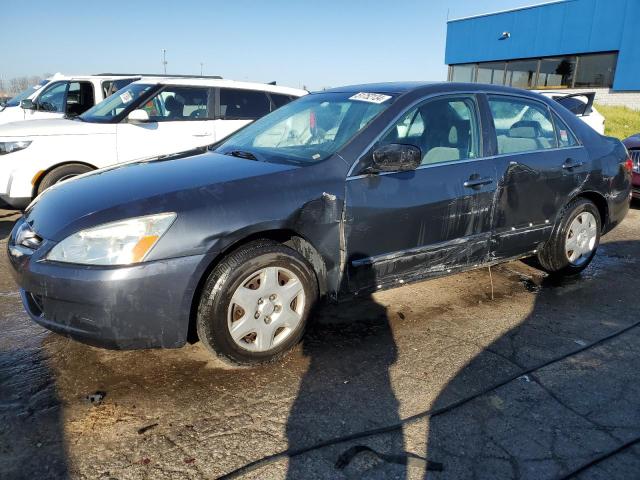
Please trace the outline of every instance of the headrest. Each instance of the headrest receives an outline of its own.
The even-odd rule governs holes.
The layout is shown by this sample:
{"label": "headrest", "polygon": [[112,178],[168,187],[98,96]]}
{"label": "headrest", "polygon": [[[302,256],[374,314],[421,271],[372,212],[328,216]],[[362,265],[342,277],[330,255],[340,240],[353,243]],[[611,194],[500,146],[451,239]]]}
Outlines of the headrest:
{"label": "headrest", "polygon": [[173,111],[180,110],[184,105],[180,102],[173,96],[166,98],[165,104],[165,108],[170,111]]}
{"label": "headrest", "polygon": [[455,125],[450,128],[448,139],[450,145],[457,145],[458,143],[458,130],[456,126]]}
{"label": "headrest", "polygon": [[515,138],[538,138],[542,136],[542,129],[540,123],[536,121],[521,121],[514,123],[508,132],[508,137]]}

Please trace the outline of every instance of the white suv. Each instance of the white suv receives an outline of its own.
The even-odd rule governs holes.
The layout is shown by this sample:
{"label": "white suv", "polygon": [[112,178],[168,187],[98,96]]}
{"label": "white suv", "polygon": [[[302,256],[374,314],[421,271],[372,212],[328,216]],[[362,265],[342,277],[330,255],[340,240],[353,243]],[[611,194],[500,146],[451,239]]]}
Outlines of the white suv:
{"label": "white suv", "polygon": [[593,105],[596,94],[595,92],[585,92],[568,94],[561,91],[538,91],[538,93],[553,99],[564,106],[601,135],[605,134],[606,119]]}
{"label": "white suv", "polygon": [[108,74],[77,76],[66,76],[58,73],[51,78],[47,79],[36,85],[31,86],[11,99],[0,107],[0,124],[19,121],[40,119],[59,118],[79,115],[103,100],[116,91],[136,80],[140,79],[142,75],[130,75]]}
{"label": "white suv", "polygon": [[0,125],[0,199],[16,208],[23,208],[38,194],[55,183],[97,168],[138,159],[170,154],[208,145],[216,142],[254,120],[307,93],[303,90],[267,84],[239,82],[228,80],[200,78],[159,78],[143,78],[128,85],[104,101],[73,119],[37,120]]}

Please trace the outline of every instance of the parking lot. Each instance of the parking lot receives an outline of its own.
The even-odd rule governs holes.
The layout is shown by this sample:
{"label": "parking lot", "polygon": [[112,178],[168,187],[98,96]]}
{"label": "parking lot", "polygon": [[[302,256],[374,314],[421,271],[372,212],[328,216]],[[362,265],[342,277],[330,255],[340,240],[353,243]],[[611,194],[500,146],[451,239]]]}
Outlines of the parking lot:
{"label": "parking lot", "polygon": [[[580,278],[557,283],[520,261],[485,269],[403,287],[352,302],[320,307],[302,345],[280,363],[256,368],[233,369],[212,359],[198,343],[178,350],[114,352],[92,348],[45,331],[27,318],[8,270],[3,249],[16,213],[0,209],[0,241],[3,252],[0,279],[0,478],[181,479],[217,478],[236,471],[240,478],[280,479],[321,478],[563,478],[575,471],[577,478],[637,478],[640,471],[640,445],[633,442],[640,434],[640,301],[640,208],[636,203],[623,224],[605,238],[594,262]],[[334,464],[340,455],[354,445],[367,445],[383,456],[363,451],[341,469]],[[406,451],[441,466],[443,471],[425,471],[425,462],[401,455]]]}

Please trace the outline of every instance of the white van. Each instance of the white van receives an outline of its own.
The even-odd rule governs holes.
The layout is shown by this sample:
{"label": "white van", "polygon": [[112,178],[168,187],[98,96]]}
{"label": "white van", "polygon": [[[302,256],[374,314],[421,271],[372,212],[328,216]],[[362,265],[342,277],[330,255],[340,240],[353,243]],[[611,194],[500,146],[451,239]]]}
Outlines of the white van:
{"label": "white van", "polygon": [[58,73],[52,77],[28,88],[9,100],[0,107],[0,124],[19,121],[41,119],[59,118],[79,115],[103,100],[116,91],[134,81],[140,79],[142,75],[131,75],[109,74],[74,76],[66,76]]}
{"label": "white van", "polygon": [[303,90],[273,85],[208,78],[173,78],[159,77],[142,79],[126,86],[107,99],[73,119],[33,120],[0,125],[0,199],[16,208],[24,208],[36,195],[55,183],[95,169],[133,160],[175,153],[215,143],[252,121],[309,92]]}

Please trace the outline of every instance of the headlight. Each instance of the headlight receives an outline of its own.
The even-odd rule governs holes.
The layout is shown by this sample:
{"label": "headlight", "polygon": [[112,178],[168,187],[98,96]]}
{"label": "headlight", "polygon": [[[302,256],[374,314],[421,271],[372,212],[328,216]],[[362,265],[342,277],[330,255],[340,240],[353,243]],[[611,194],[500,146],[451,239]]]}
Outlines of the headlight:
{"label": "headlight", "polygon": [[68,237],[55,246],[47,256],[47,260],[70,263],[93,265],[127,265],[142,262],[157,242],[168,229],[176,218],[176,213],[164,213],[119,221],[80,231]]}
{"label": "headlight", "polygon": [[0,142],[0,155],[3,155],[15,152],[26,148],[33,142],[29,141],[17,141],[13,142]]}

